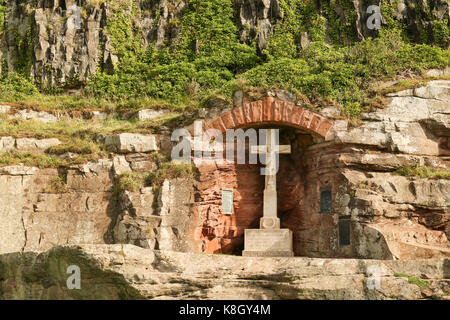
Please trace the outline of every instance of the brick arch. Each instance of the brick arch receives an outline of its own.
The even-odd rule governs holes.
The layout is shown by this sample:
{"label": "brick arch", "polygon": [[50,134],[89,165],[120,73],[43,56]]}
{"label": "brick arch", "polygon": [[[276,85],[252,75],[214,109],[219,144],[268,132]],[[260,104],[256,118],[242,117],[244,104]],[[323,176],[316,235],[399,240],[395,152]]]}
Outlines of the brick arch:
{"label": "brick arch", "polygon": [[241,107],[236,108],[223,114],[219,117],[211,121],[205,125],[205,130],[212,129],[216,129],[223,133],[228,129],[234,129],[264,124],[272,124],[292,127],[315,134],[324,138],[332,127],[333,123],[321,115],[306,109],[295,105],[291,102],[275,99],[271,97],[267,97],[262,100],[245,104]]}

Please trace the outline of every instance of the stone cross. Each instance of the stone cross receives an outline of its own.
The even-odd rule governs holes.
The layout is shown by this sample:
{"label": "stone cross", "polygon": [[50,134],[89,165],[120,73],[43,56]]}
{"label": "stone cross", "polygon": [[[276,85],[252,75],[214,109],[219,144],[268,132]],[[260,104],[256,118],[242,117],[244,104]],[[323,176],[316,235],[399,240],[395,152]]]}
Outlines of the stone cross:
{"label": "stone cross", "polygon": [[280,220],[277,215],[277,190],[276,186],[277,164],[278,154],[291,154],[291,145],[277,145],[275,139],[275,129],[267,129],[266,146],[253,146],[250,151],[254,154],[266,154],[266,174],[265,179],[264,202],[264,206],[263,217],[260,222],[260,229],[280,229]]}

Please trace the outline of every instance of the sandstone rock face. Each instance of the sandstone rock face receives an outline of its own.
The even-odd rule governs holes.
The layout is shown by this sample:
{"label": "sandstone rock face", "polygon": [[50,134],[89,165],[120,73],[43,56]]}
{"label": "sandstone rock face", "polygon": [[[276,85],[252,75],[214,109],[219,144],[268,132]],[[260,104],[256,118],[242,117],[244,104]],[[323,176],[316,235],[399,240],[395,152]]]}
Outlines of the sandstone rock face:
{"label": "sandstone rock face", "polygon": [[[0,255],[0,299],[7,299],[210,299],[250,300],[255,299],[369,299],[375,300],[388,299],[441,299],[449,296],[449,259],[440,259],[416,261],[395,261],[322,259],[300,258],[261,258],[237,257],[147,250],[130,245],[85,245],[77,247],[57,247],[47,252],[39,254],[32,252]],[[79,266],[81,274],[81,290],[68,290],[66,281],[68,277],[66,270],[71,265]],[[422,278],[422,284],[409,283],[408,279],[397,274],[403,274],[416,279]]]}
{"label": "sandstone rock face", "polygon": [[[194,238],[202,244],[200,252],[230,254],[241,254],[244,244],[243,236],[245,229],[259,227],[259,218],[262,217],[263,203],[262,197],[264,186],[264,181],[260,174],[259,166],[253,165],[240,165],[208,163],[196,163],[199,174],[199,180],[195,185],[196,192],[194,210],[194,219],[196,223]],[[233,215],[222,215],[222,188],[234,188]]]}
{"label": "sandstone rock face", "polygon": [[160,190],[158,198],[156,199],[152,188],[143,188],[138,192],[133,193],[126,191],[121,193],[119,201],[121,212],[117,220],[114,230],[114,238],[116,243],[133,244],[145,248],[186,252],[199,251],[194,248],[195,243],[192,241],[193,227],[191,209],[191,205],[193,201],[193,182],[188,179],[174,179],[170,180],[166,180]]}
{"label": "sandstone rock face", "polygon": [[[14,70],[14,64],[17,59],[16,50],[17,36],[32,43],[33,53],[33,62],[31,68],[31,76],[44,86],[55,86],[70,81],[85,81],[88,77],[96,72],[100,55],[99,47],[107,47],[108,38],[100,28],[101,22],[104,26],[104,11],[97,7],[91,7],[86,10],[86,16],[81,19],[81,26],[77,25],[76,11],[68,10],[72,5],[76,5],[76,1],[67,1],[60,5],[58,1],[49,3],[41,1],[37,3],[33,0],[25,1],[8,1],[8,30],[5,35],[7,46],[5,54],[8,62],[8,70]],[[17,28],[18,32],[14,33],[13,28]],[[109,53],[105,51],[105,60]],[[28,15],[32,13],[30,21]]]}
{"label": "sandstone rock face", "polygon": [[35,251],[47,250],[55,245],[66,243],[76,244],[81,243],[105,243],[109,236],[108,232],[113,213],[111,189],[112,183],[110,175],[111,161],[105,161],[95,164],[89,164],[67,170],[65,190],[52,190],[52,181],[60,178],[60,173],[55,169],[41,169],[25,167],[24,165],[5,167],[0,170],[0,200],[2,204],[0,211],[0,219],[6,222],[1,225],[1,237],[0,252]]}
{"label": "sandstone rock face", "polygon": [[106,147],[110,150],[120,153],[125,153],[148,152],[157,151],[158,149],[155,135],[145,135],[126,133],[106,137],[105,142]]}
{"label": "sandstone rock face", "polygon": [[[447,1],[437,0],[429,1],[425,2],[420,0],[415,0],[411,1],[401,0],[402,1],[390,2],[394,10],[393,15],[396,20],[407,25],[415,41],[420,41],[420,30],[430,30],[430,35],[432,31],[432,20],[440,20],[449,15],[449,7]],[[359,39],[377,36],[376,29],[369,29],[367,25],[367,20],[373,13],[367,13],[367,8],[371,5],[378,5],[378,3],[368,0],[357,0],[351,2],[356,11],[356,15],[351,15],[338,3],[333,5],[336,15],[343,21],[349,21],[350,25],[354,25]],[[382,27],[386,22],[386,18],[382,17]],[[322,7],[324,2],[319,0],[319,6]],[[428,13],[431,7],[433,9],[431,14]]]}
{"label": "sandstone rock face", "polygon": [[152,188],[144,188],[139,192],[133,193],[126,191],[121,194],[119,200],[121,212],[117,220],[114,230],[114,239],[116,243],[134,244],[143,248],[155,249],[157,246],[157,229],[160,225],[161,221],[161,217],[155,215],[153,205],[155,200]]}
{"label": "sandstone rock face", "polygon": [[56,169],[41,169],[19,165],[0,167],[0,220],[4,221],[0,227],[0,253],[47,250],[54,246],[68,244],[92,244],[115,243],[133,244],[145,248],[170,250],[187,252],[200,251],[193,240],[194,230],[191,207],[194,200],[193,182],[188,179],[180,179],[166,180],[159,193],[155,195],[152,187],[141,188],[138,192],[121,191],[118,195],[113,189],[119,175],[132,172],[147,174],[157,169],[151,154],[132,154],[118,155],[95,162]]}
{"label": "sandstone rock face", "polygon": [[[429,81],[424,87],[391,94],[386,108],[364,115],[362,126],[350,129],[347,120],[335,120],[329,132],[320,136],[309,129],[312,124],[311,116],[304,112],[297,118],[293,111],[289,118],[308,125],[295,129],[283,129],[280,133],[281,144],[290,144],[292,148],[291,156],[280,156],[280,170],[277,178],[278,194],[278,212],[282,227],[292,230],[294,234],[294,251],[297,256],[396,259],[430,258],[450,255],[449,231],[450,227],[450,188],[448,180],[419,178],[412,179],[392,174],[395,170],[408,166],[426,166],[436,169],[448,169],[448,133],[450,96],[449,81]],[[262,214],[262,193],[264,182],[256,165],[194,161],[199,173],[199,180],[196,185],[196,200],[194,211],[198,223],[195,238],[202,241],[202,252],[241,254],[244,229],[258,228],[258,221]],[[266,112],[267,98],[260,104],[256,102],[244,105],[206,123],[205,128],[212,127],[221,131],[241,127],[244,122],[263,126]],[[233,216],[222,214],[221,188],[234,188]],[[322,192],[329,189],[330,197],[329,212],[322,212]],[[349,244],[342,244],[340,226],[344,224],[348,225]],[[278,120],[278,124],[282,129],[284,122],[273,111],[267,119]],[[290,104],[284,101],[284,108]]]}
{"label": "sandstone rock face", "polygon": [[130,165],[124,156],[117,156],[113,158],[113,171],[116,176],[118,176],[128,172],[130,172],[132,171]]}
{"label": "sandstone rock face", "polygon": [[365,146],[397,153],[436,156],[450,154],[447,144],[449,135],[450,112],[448,107],[450,103],[450,86],[448,81],[430,81],[426,86],[412,90],[407,90],[391,94],[391,99],[388,108],[369,113],[364,116],[365,124],[348,132],[344,131],[336,132],[335,138],[338,142]]}
{"label": "sandstone rock face", "polygon": [[0,140],[0,151],[3,152],[7,152],[12,150],[13,148],[14,150],[15,143],[15,139],[12,137],[1,137]]}

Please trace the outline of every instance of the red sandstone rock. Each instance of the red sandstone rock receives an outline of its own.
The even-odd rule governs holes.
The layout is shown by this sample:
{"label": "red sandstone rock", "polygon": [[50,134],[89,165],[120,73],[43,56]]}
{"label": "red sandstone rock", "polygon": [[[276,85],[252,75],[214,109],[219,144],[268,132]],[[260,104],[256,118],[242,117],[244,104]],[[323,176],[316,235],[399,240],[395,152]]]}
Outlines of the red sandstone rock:
{"label": "red sandstone rock", "polygon": [[245,124],[245,120],[243,110],[242,108],[234,108],[236,109],[232,110],[232,114],[234,119],[234,122],[236,127],[240,127],[244,125]]}
{"label": "red sandstone rock", "polygon": [[255,123],[262,122],[263,120],[263,118],[264,110],[262,101],[251,102],[252,116],[252,120],[251,122]]}
{"label": "red sandstone rock", "polygon": [[285,103],[282,101],[277,100],[273,102],[273,115],[272,120],[278,122],[282,120],[282,114],[284,107]]}
{"label": "red sandstone rock", "polygon": [[230,112],[226,113],[205,126],[205,129],[214,128],[223,133],[228,129],[240,128],[246,124],[255,124],[264,122],[279,123],[281,125],[290,124],[301,129],[306,129],[324,137],[332,127],[333,123],[320,115],[300,107],[296,106],[291,102],[277,100],[271,97],[266,97],[262,100],[244,104],[241,108],[236,108]]}
{"label": "red sandstone rock", "polygon": [[217,130],[218,130],[223,133],[226,131],[226,128],[223,122],[221,117],[220,117],[216,119],[212,122],[212,127]]}
{"label": "red sandstone rock", "polygon": [[291,119],[289,122],[298,126],[302,125],[301,124],[302,117],[305,110],[302,107],[292,106],[292,114]]}
{"label": "red sandstone rock", "polygon": [[282,114],[282,121],[287,123],[291,122],[291,119],[293,114],[293,110],[295,107],[293,103],[291,102],[286,102],[288,101],[284,102],[284,106]]}
{"label": "red sandstone rock", "polygon": [[300,122],[300,126],[304,128],[308,128],[309,129],[310,124],[314,115],[311,111],[305,109],[303,113],[303,114],[302,118]]}
{"label": "red sandstone rock", "polygon": [[310,124],[309,129],[312,131],[317,132],[317,130],[321,121],[322,117],[318,115],[314,115]]}
{"label": "red sandstone rock", "polygon": [[319,127],[317,131],[318,134],[324,137],[325,137],[333,125],[334,124],[330,121],[326,119],[322,119],[322,121],[319,125]]}
{"label": "red sandstone rock", "polygon": [[272,106],[274,101],[275,100],[271,97],[265,97],[263,100],[263,111],[264,109],[263,121],[271,121],[273,118]]}
{"label": "red sandstone rock", "polygon": [[232,112],[228,112],[224,114],[223,114],[221,118],[222,118],[222,121],[226,129],[231,129],[235,128],[235,125],[233,117],[231,113]]}
{"label": "red sandstone rock", "polygon": [[250,103],[245,103],[242,108],[244,116],[245,122],[246,123],[251,123],[253,122],[252,107]]}

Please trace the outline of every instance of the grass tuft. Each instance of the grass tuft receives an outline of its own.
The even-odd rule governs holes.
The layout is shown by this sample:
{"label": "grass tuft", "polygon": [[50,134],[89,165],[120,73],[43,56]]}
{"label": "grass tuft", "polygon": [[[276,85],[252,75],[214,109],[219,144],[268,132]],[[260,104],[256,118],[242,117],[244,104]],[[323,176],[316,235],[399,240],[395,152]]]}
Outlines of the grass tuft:
{"label": "grass tuft", "polygon": [[423,288],[427,288],[429,286],[429,282],[425,280],[419,279],[409,275],[400,273],[395,273],[394,276],[397,277],[401,277],[406,278],[408,279],[408,283],[417,285],[418,286]]}
{"label": "grass tuft", "polygon": [[396,172],[395,173],[402,176],[409,177],[429,178],[432,179],[445,179],[450,180],[450,170],[447,169],[443,170],[435,170],[429,167],[424,166],[422,167],[414,166],[416,167],[407,166],[396,170]]}

